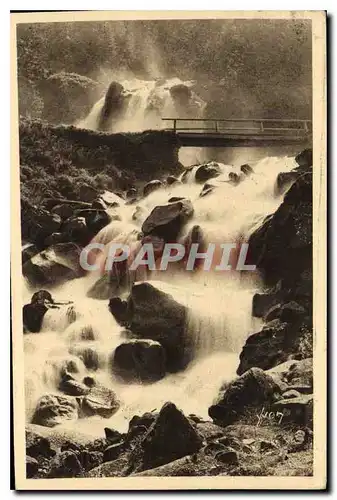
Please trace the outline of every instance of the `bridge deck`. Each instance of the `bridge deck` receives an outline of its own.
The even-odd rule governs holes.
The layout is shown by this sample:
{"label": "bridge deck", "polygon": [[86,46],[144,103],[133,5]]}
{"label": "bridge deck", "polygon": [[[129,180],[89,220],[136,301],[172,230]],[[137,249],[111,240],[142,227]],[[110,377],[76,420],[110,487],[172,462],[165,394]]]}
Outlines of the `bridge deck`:
{"label": "bridge deck", "polygon": [[245,119],[220,120],[206,119],[187,119],[163,118],[163,120],[173,122],[172,127],[166,129],[177,136],[182,146],[215,147],[238,147],[255,146],[290,145],[294,144],[305,145],[311,143],[311,121],[307,120]]}

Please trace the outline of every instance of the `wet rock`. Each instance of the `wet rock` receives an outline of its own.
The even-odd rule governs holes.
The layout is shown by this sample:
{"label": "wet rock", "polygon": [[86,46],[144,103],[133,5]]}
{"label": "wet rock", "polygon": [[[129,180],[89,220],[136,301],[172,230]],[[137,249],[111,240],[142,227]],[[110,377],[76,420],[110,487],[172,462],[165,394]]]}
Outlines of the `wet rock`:
{"label": "wet rock", "polygon": [[56,451],[51,446],[51,444],[49,440],[30,430],[26,430],[25,436],[26,442],[26,454],[33,458],[37,459],[44,458],[49,459],[56,455]]}
{"label": "wet rock", "polygon": [[108,306],[111,313],[119,324],[123,326],[126,324],[127,320],[127,305],[128,307],[127,301],[122,300],[118,297],[114,297],[109,300],[109,304]]}
{"label": "wet rock", "polygon": [[[107,212],[106,210],[98,209],[88,209],[80,211],[80,216],[85,218],[86,225],[90,235],[90,238],[94,236],[102,229],[111,222],[112,218]],[[113,220],[118,220],[121,218],[118,216],[113,218]]]}
{"label": "wet rock", "polygon": [[201,191],[199,196],[202,197],[203,197],[213,192],[215,188],[217,187],[209,183],[205,183]]}
{"label": "wet rock", "polygon": [[75,216],[66,220],[63,224],[61,229],[62,229],[63,238],[69,242],[76,242],[84,245],[88,242],[90,238],[89,234],[89,230],[86,223],[85,217],[79,217]]}
{"label": "wet rock", "polygon": [[172,203],[186,199],[183,197],[172,197],[168,199],[168,203]]}
{"label": "wet rock", "polygon": [[164,349],[159,342],[145,339],[143,340],[136,339],[125,342],[117,347],[114,353],[112,366],[115,373],[124,380],[130,381],[151,382],[159,380],[165,376],[166,366],[166,358]]}
{"label": "wet rock", "polygon": [[94,468],[99,466],[103,461],[103,453],[98,451],[93,451],[81,450],[77,455],[77,457],[80,463],[83,470],[85,471],[89,471]]}
{"label": "wet rock", "polygon": [[116,430],[106,427],[104,429],[106,440],[107,440],[109,444],[115,444],[120,442],[123,438],[123,434],[122,434]]}
{"label": "wet rock", "polygon": [[32,287],[47,286],[55,286],[69,280],[83,276],[84,272],[80,265],[80,256],[81,250],[79,246],[73,243],[59,243],[41,252],[28,261],[23,266],[23,274],[27,279]]}
{"label": "wet rock", "polygon": [[180,183],[181,181],[176,177],[172,176],[168,176],[166,179],[166,184],[168,185],[177,184],[175,183]]}
{"label": "wet rock", "polygon": [[93,386],[88,395],[84,396],[82,403],[82,410],[85,415],[98,415],[104,418],[109,418],[120,408],[120,403],[117,398],[116,394],[112,390],[98,384]]}
{"label": "wet rock", "polygon": [[55,232],[58,232],[62,221],[60,216],[56,214],[53,214],[42,208],[30,205],[26,202],[22,201],[21,206],[21,219],[22,239],[34,243],[39,249],[44,248],[44,240],[50,235]]}
{"label": "wet rock", "polygon": [[27,304],[23,306],[23,325],[27,333],[28,332],[36,333],[41,331],[44,316],[46,312],[47,312],[49,308],[46,304],[42,303],[38,303],[34,304]]}
{"label": "wet rock", "polygon": [[[284,196],[284,201],[272,216],[268,217],[260,227],[249,238],[249,246],[252,259],[262,273],[267,284],[274,284],[282,278],[284,289],[294,290],[302,279],[301,274],[312,267],[312,174],[308,172],[299,176]],[[298,296],[290,298],[302,303]]]}
{"label": "wet rock", "polygon": [[229,182],[230,183],[234,185],[238,185],[241,181],[241,177],[236,173],[234,172],[230,172],[228,176]]}
{"label": "wet rock", "polygon": [[154,234],[168,242],[176,241],[177,237],[183,226],[192,216],[194,211],[192,204],[188,199],[183,199],[185,200],[175,202],[160,206],[155,207],[142,225],[142,231],[144,235]]}
{"label": "wet rock", "polygon": [[124,444],[122,443],[116,443],[118,444],[113,444],[109,446],[105,449],[103,457],[103,462],[109,462],[117,459],[124,449]]}
{"label": "wet rock", "polygon": [[81,396],[89,393],[90,390],[89,387],[84,384],[73,379],[70,379],[66,377],[64,377],[61,382],[59,386],[59,390],[64,393],[71,396]]}
{"label": "wet rock", "polygon": [[291,172],[282,172],[278,174],[274,190],[275,194],[278,196],[286,192],[287,189],[296,181],[300,174],[298,172],[294,171],[289,171]]}
{"label": "wet rock", "polygon": [[100,195],[100,197],[108,207],[116,207],[123,206],[125,203],[123,197],[118,195],[118,194],[108,191],[107,191]]}
{"label": "wet rock", "polygon": [[134,335],[140,338],[150,339],[159,342],[163,347],[166,353],[167,367],[168,371],[176,371],[185,367],[190,360],[192,353],[184,334],[185,329],[186,311],[185,306],[175,300],[173,296],[159,288],[156,282],[149,283],[144,282],[134,284],[128,299],[127,312],[127,319],[128,325]]}
{"label": "wet rock", "polygon": [[280,398],[280,389],[271,376],[267,375],[262,369],[253,367],[249,370],[240,377],[239,377],[227,386],[220,390],[217,400],[208,410],[209,415],[215,423],[224,426],[229,425],[238,420],[243,416],[246,410],[250,408],[270,403]]}
{"label": "wet rock", "polygon": [[28,261],[38,253],[39,253],[39,251],[35,244],[31,244],[30,243],[25,245],[22,248],[21,257],[22,255],[22,264],[23,264],[27,261]]}
{"label": "wet rock", "polygon": [[91,207],[92,209],[97,210],[105,210],[109,207],[107,205],[102,198],[98,198],[92,202]]}
{"label": "wet rock", "polygon": [[54,232],[56,233],[53,233],[44,240],[44,242],[47,247],[55,245],[59,243],[64,243],[67,239],[66,235],[62,233],[58,232]]}
{"label": "wet rock", "polygon": [[54,478],[60,478],[78,477],[82,475],[84,471],[80,462],[75,452],[68,450],[70,451],[64,451],[58,454],[52,461],[50,465],[49,477]]}
{"label": "wet rock", "polygon": [[192,91],[191,90],[187,85],[183,84],[177,84],[172,86],[169,90],[171,96],[173,100],[177,101],[180,105],[187,105],[192,95]]}
{"label": "wet rock", "polygon": [[292,349],[295,338],[296,338],[292,329],[287,323],[281,322],[278,318],[264,325],[261,331],[249,336],[240,354],[240,363],[237,372],[240,375],[253,367],[258,367],[266,370],[284,362],[288,359],[289,353]]}
{"label": "wet rock", "polygon": [[136,200],[138,195],[137,189],[135,188],[130,188],[126,193],[126,198],[129,200]]}
{"label": "wet rock", "polygon": [[132,220],[137,221],[139,221],[144,215],[145,211],[142,207],[138,206],[137,206],[132,216]]}
{"label": "wet rock", "polygon": [[172,403],[167,403],[163,406],[154,422],[142,440],[139,446],[135,451],[134,458],[135,465],[134,472],[139,472],[143,470],[154,468],[177,459],[196,452],[201,448],[202,440],[199,434],[180,410]]}
{"label": "wet rock", "polygon": [[203,183],[212,178],[218,177],[222,173],[219,165],[215,162],[209,162],[198,167],[195,173],[195,181],[199,183]]}
{"label": "wet rock", "polygon": [[53,427],[66,421],[75,421],[78,417],[78,405],[76,400],[70,397],[57,395],[44,395],[38,401],[32,421],[32,423],[48,427]]}
{"label": "wet rock", "polygon": [[26,458],[26,474],[27,478],[32,478],[37,474],[39,466],[38,461],[34,458],[27,455]]}
{"label": "wet rock", "polygon": [[163,185],[163,183],[159,180],[152,180],[145,185],[143,189],[143,196],[145,197],[147,196],[156,190],[162,187]]}
{"label": "wet rock", "polygon": [[253,173],[254,173],[254,171],[252,167],[248,164],[245,164],[240,167],[241,172],[245,174],[245,175],[249,175]]}
{"label": "wet rock", "polygon": [[221,462],[222,463],[232,465],[237,465],[239,461],[238,462],[238,457],[237,453],[233,450],[224,450],[226,451],[221,451],[216,454],[215,456],[216,460]]}
{"label": "wet rock", "polygon": [[304,167],[307,168],[312,166],[313,164],[313,154],[312,149],[306,149],[301,152],[295,157],[295,160],[300,167]]}
{"label": "wet rock", "polygon": [[100,115],[98,125],[98,129],[102,131],[108,131],[112,128],[114,123],[118,118],[122,112],[125,100],[124,91],[124,87],[118,82],[112,81],[109,86],[106,93],[103,106]]}

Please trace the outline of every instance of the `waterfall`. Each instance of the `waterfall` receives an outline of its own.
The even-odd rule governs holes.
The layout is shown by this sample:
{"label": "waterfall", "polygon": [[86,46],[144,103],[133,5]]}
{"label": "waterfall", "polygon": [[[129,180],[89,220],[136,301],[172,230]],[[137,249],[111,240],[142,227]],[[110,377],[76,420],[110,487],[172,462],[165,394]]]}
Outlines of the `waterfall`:
{"label": "waterfall", "polygon": [[[114,390],[121,402],[121,409],[108,420],[96,416],[77,420],[76,429],[100,436],[106,426],[125,430],[132,415],[160,408],[166,400],[172,400],[186,413],[196,413],[207,419],[207,409],[221,384],[234,378],[240,351],[248,335],[259,329],[260,321],[251,317],[252,297],[260,285],[257,273],[248,273],[244,276],[237,272],[211,272],[188,273],[176,265],[164,272],[153,272],[149,279],[187,307],[186,334],[195,348],[195,360],[182,372],[168,375],[160,381],[150,385],[126,384],[114,378],[110,368],[110,360],[115,348],[125,339],[123,329],[109,312],[106,301],[88,298],[86,294],[97,278],[97,273],[89,273],[86,277],[68,282],[52,292],[56,300],[72,300],[75,304],[48,311],[44,318],[42,331],[38,334],[24,334],[25,352],[26,394],[27,419],[30,419],[38,398],[44,393],[58,393],[58,386],[64,367],[72,363],[78,373],[83,376],[90,374],[98,381]],[[279,172],[290,170],[296,165],[292,157],[268,157],[253,164],[253,172],[241,184],[234,186],[229,181],[231,172],[240,172],[240,163],[232,165],[218,164],[222,174],[208,182],[216,188],[206,196],[200,197],[202,185],[197,183],[195,177],[197,167],[193,167],[184,174],[184,182],[160,188],[134,204],[122,204],[113,210],[118,213],[120,220],[112,222],[96,235],[95,242],[120,242],[137,245],[137,236],[145,219],[156,205],[166,204],[171,197],[188,197],[194,206],[194,218],[188,223],[180,237],[182,242],[193,225],[200,225],[206,241],[218,244],[239,241],[246,241],[253,230],[269,214],[275,212],[283,198],[274,194],[275,180]],[[85,367],[81,353],[86,348],[91,348],[97,355],[97,370],[93,373]],[[27,290],[24,286],[23,295],[27,299]],[[135,209],[141,215],[134,218]]]}
{"label": "waterfall", "polygon": [[110,113],[106,117],[106,121],[102,120],[108,93],[97,101],[85,119],[76,124],[78,127],[109,132],[137,132],[150,129],[161,129],[171,125],[161,120],[162,117],[201,118],[205,104],[192,90],[194,81],[181,81],[178,77],[165,80],[161,79],[151,80],[145,80],[133,79],[120,81],[116,84],[112,82],[109,88],[113,85],[117,85],[120,93],[110,107]]}

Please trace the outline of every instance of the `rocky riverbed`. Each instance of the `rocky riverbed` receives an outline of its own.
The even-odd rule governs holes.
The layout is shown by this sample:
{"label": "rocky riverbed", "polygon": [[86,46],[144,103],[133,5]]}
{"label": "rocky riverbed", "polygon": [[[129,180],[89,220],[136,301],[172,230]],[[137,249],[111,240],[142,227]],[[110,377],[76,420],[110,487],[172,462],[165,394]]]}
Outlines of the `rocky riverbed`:
{"label": "rocky riverbed", "polygon": [[[139,476],[231,475],[312,475],[313,416],[312,331],[312,154],[308,149],[295,157],[293,168],[275,175],[270,205],[266,202],[262,219],[242,219],[236,233],[239,242],[248,241],[249,247],[247,262],[256,264],[259,277],[258,291],[251,296],[249,319],[259,318],[238,335],[222,324],[228,312],[218,307],[212,318],[198,317],[198,333],[195,329],[196,302],[191,302],[187,287],[181,297],[181,278],[174,291],[146,269],[139,275],[132,275],[121,265],[108,274],[94,278],[87,292],[90,298],[100,302],[118,329],[118,339],[113,341],[103,363],[98,345],[100,341],[93,327],[83,324],[66,357],[61,357],[53,374],[53,390],[45,390],[35,402],[26,429],[27,478]],[[245,164],[234,168],[211,162],[186,169],[182,175],[161,177],[139,187],[113,192],[84,185],[72,196],[57,198],[46,196],[39,205],[23,205],[22,234],[26,242],[22,252],[23,273],[28,287],[23,313],[25,337],[37,341],[45,335],[45,322],[61,311],[66,311],[66,327],[57,329],[57,335],[64,336],[80,319],[75,298],[65,296],[59,301],[59,290],[65,283],[78,282],[87,276],[79,264],[80,251],[91,241],[109,243],[121,234],[120,227],[126,228],[125,212],[134,224],[125,241],[136,249],[146,242],[180,242],[187,248],[196,242],[200,252],[213,236],[205,203],[212,198],[217,224],[236,226],[239,206],[230,207],[223,195],[235,197],[245,183],[262,183],[257,167]],[[207,371],[202,373],[199,385],[212,385],[213,402],[201,409],[199,415],[184,411],[172,397],[155,409],[149,408],[130,417],[126,431],[113,428],[113,419],[123,408],[123,392],[98,376],[102,363],[110,375],[124,385],[135,384],[136,388],[160,383],[168,377],[180,376],[206,353],[227,350],[230,343],[234,353],[239,349],[235,376],[228,379],[224,357],[222,383],[207,380]],[[94,438],[75,430],[77,423],[94,417],[101,420],[104,433]],[[226,210],[218,214],[218,203],[224,203]],[[230,284],[224,277],[223,288],[229,288]],[[164,192],[167,199],[164,204],[159,197]],[[200,273],[197,262],[193,274]],[[226,238],[233,236],[226,227]],[[201,294],[198,304],[205,302]]]}

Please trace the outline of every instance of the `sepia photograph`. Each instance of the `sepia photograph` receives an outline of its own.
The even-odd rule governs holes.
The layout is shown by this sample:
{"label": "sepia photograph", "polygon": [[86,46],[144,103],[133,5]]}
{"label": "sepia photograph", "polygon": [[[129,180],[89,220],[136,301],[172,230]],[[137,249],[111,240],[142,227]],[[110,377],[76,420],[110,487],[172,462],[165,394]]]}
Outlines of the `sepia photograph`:
{"label": "sepia photograph", "polygon": [[326,19],[324,11],[132,12],[77,11],[11,14],[11,267],[13,407],[15,489],[29,490],[308,489],[326,488]]}

